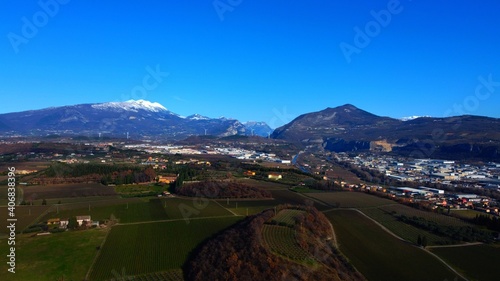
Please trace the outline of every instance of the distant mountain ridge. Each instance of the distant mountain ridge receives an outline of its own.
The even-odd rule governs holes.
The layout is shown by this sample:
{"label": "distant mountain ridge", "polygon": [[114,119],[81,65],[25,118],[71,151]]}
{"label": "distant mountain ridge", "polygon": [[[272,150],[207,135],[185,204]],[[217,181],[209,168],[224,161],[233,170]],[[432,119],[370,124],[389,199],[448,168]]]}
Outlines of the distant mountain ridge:
{"label": "distant mountain ridge", "polygon": [[[99,135],[119,137],[128,136],[138,139],[149,136],[178,140],[194,135],[203,135],[207,134],[221,137],[235,135],[244,135],[255,129],[246,126],[236,119],[220,118],[211,118],[195,114],[184,117],[169,110],[161,104],[144,100],[128,100],[130,101],[74,105],[49,108],[4,114],[0,114],[0,134],[7,135],[42,136],[53,134],[66,135]],[[256,135],[260,135],[258,131],[254,130]],[[267,132],[261,136],[267,136]]]}
{"label": "distant mountain ridge", "polygon": [[350,104],[333,108],[327,108],[321,111],[304,114],[285,125],[276,129],[270,137],[285,140],[306,145],[320,145],[325,149],[338,152],[359,151],[382,151],[420,158],[440,157],[453,159],[472,158],[500,160],[500,119],[494,118],[468,115],[443,118],[425,117],[414,118],[405,121],[388,117],[378,116],[360,109]]}

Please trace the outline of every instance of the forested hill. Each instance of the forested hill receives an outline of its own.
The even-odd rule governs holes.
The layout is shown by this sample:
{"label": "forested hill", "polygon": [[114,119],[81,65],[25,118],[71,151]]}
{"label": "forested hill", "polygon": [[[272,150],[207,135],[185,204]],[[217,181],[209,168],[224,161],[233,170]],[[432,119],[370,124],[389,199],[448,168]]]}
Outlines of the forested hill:
{"label": "forested hill", "polygon": [[256,215],[247,218],[203,245],[185,266],[187,280],[278,280],[326,280],[330,281],[341,280],[365,280],[363,276],[352,267],[338,250],[333,243],[331,226],[323,214],[311,207],[287,206],[279,206],[276,210],[279,215],[275,216],[275,210],[268,210]]}

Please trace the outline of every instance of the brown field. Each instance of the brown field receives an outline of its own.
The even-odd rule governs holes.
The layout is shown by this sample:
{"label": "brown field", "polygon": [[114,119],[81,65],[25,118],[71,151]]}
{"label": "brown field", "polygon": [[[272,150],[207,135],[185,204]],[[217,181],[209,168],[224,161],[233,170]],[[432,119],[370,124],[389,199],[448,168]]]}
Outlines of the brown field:
{"label": "brown field", "polygon": [[334,173],[335,177],[339,177],[343,179],[345,181],[350,183],[357,184],[362,183],[362,181],[353,173],[340,166],[336,165],[332,165],[333,175]]}
{"label": "brown field", "polygon": [[114,188],[98,184],[93,183],[87,184],[81,183],[83,184],[59,184],[55,185],[35,186],[27,186],[23,188],[24,192],[24,198],[27,202],[29,200],[59,198],[76,197],[101,196],[112,196],[117,195]]}

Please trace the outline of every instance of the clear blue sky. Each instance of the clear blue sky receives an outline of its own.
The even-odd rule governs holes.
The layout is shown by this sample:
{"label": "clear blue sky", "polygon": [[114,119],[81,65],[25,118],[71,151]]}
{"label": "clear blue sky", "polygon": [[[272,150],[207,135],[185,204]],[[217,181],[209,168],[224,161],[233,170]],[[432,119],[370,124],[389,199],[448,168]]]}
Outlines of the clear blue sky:
{"label": "clear blue sky", "polygon": [[[275,127],[301,114],[350,103],[379,115],[397,117],[416,115],[444,116],[465,113],[500,118],[500,1],[425,1],[421,0],[359,1],[222,0],[176,1],[171,0],[113,1],[59,0],[67,4],[49,5],[48,13],[35,1],[6,0],[0,12],[0,113],[72,104],[117,101],[140,98],[160,103],[172,111],[182,115],[197,113],[211,117],[227,116],[244,121],[251,120],[264,121]],[[355,40],[357,26],[364,33],[367,27],[369,43]],[[160,69],[159,83],[149,77],[147,67]],[[373,13],[383,10],[381,23],[374,23]],[[479,76],[493,81],[488,87],[482,86]],[[345,56],[341,44],[357,51]],[[41,0],[52,4],[56,0]]]}

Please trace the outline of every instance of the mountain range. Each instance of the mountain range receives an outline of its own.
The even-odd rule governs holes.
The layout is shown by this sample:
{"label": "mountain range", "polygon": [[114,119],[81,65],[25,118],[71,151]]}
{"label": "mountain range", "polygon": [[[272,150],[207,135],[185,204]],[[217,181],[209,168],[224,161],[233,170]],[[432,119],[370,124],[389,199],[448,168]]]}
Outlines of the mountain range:
{"label": "mountain range", "polygon": [[452,159],[473,158],[488,160],[500,160],[500,119],[487,117],[467,115],[442,118],[414,116],[410,118],[398,119],[375,115],[349,104],[316,112],[303,114],[273,131],[265,122],[243,122],[225,117],[211,118],[197,114],[185,117],[172,112],[160,104],[143,100],[132,100],[123,102],[114,102],[56,107],[14,113],[0,114],[0,136],[15,136],[76,135],[126,137],[141,139],[145,137],[168,140],[181,140],[191,136],[208,135],[219,137],[224,137],[236,135],[261,136],[288,141],[304,147],[308,146],[338,152],[363,151],[377,151],[421,158],[448,158]]}
{"label": "mountain range", "polygon": [[271,128],[262,122],[254,122],[242,123],[235,119],[223,118],[210,118],[196,114],[184,117],[170,111],[159,103],[142,100],[131,100],[123,102],[114,102],[66,106],[12,113],[0,114],[0,133],[4,135],[43,136],[54,134],[61,135],[82,135],[123,137],[127,136],[138,139],[145,137],[160,137],[177,140],[193,135],[211,135],[223,137],[233,135],[256,135],[267,136],[272,132]]}
{"label": "mountain range", "polygon": [[380,151],[421,158],[448,158],[452,159],[473,158],[492,160],[500,159],[500,119],[494,118],[468,115],[440,118],[428,117],[410,118],[405,121],[388,117],[378,116],[360,109],[350,104],[301,115],[287,124],[276,129],[271,136],[273,138],[286,140],[307,146],[316,145],[328,150],[338,152],[361,151]]}

